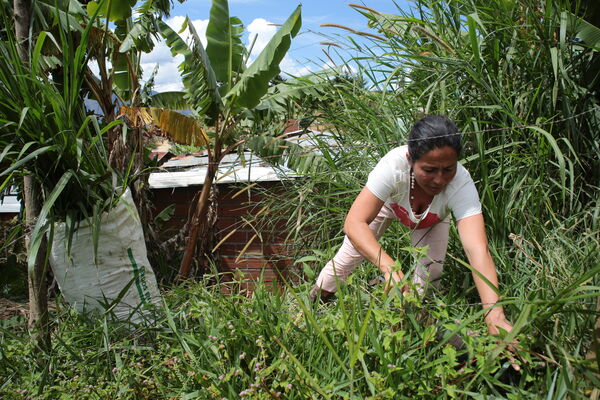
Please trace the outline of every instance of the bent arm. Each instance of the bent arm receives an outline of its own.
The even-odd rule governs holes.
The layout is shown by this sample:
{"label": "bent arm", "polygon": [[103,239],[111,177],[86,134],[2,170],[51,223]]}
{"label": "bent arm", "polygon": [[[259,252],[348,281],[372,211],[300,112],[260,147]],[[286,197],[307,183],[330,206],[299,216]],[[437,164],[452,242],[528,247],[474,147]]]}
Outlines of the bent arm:
{"label": "bent arm", "polygon": [[[489,250],[484,220],[482,214],[478,214],[461,219],[457,222],[457,226],[462,245],[469,260],[470,265],[490,282],[498,290],[498,278],[495,265]],[[478,274],[473,274],[474,281],[484,309],[490,308],[485,318],[488,329],[491,334],[496,334],[499,332],[498,327],[508,331],[512,330],[512,325],[506,320],[502,306],[493,306],[499,301],[499,297],[495,290],[491,287]]]}
{"label": "bent arm", "polygon": [[381,247],[372,231],[370,230],[369,225],[375,218],[385,203],[372,193],[369,189],[364,187],[353,203],[345,220],[344,231],[356,249],[367,259],[374,264],[383,272],[388,283],[388,288],[403,279],[404,275],[401,271],[393,271],[394,267],[394,261]]}

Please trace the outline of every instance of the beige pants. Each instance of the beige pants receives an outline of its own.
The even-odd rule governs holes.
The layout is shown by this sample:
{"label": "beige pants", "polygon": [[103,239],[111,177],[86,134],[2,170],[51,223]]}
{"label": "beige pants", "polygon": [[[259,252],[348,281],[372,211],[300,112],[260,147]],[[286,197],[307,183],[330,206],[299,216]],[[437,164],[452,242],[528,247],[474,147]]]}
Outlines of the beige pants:
{"label": "beige pants", "polygon": [[[442,221],[430,227],[423,229],[416,229],[411,231],[411,241],[413,246],[418,248],[429,246],[427,257],[420,260],[416,267],[412,280],[417,286],[421,294],[430,282],[437,287],[443,271],[443,264],[445,257],[448,243],[449,231],[449,216]],[[345,280],[356,267],[361,264],[364,258],[355,248],[347,236],[345,236],[343,243],[333,259],[329,261],[321,271],[316,283],[317,287],[329,292],[337,291],[336,279]],[[374,220],[370,223],[369,227],[377,239],[383,234],[393,219],[397,218],[392,209],[384,205]],[[406,266],[401,266],[404,273],[408,271]]]}

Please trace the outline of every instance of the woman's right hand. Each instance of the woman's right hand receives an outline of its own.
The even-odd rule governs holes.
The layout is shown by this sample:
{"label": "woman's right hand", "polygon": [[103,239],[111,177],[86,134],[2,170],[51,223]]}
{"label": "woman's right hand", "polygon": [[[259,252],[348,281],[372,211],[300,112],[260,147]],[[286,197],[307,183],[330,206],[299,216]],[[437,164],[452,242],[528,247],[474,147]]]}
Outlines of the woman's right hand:
{"label": "woman's right hand", "polygon": [[[400,271],[394,271],[394,268],[398,268],[393,266],[388,270],[388,271],[384,273],[385,283],[385,292],[390,294],[391,289],[395,286],[401,283],[404,278],[404,274]],[[406,284],[402,289],[402,293],[404,294],[408,293],[409,289]]]}

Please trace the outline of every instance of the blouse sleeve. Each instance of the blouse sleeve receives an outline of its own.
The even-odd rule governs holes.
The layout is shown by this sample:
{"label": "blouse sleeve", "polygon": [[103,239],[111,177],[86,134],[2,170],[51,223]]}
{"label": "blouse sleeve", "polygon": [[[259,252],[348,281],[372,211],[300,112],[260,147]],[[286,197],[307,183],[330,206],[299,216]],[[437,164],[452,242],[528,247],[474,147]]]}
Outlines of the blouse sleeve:
{"label": "blouse sleeve", "polygon": [[462,181],[450,197],[448,202],[448,206],[452,212],[456,220],[459,220],[473,215],[482,214],[482,208],[476,187],[470,175],[466,169],[462,168]]}
{"label": "blouse sleeve", "polygon": [[379,161],[375,167],[370,173],[367,181],[366,186],[376,197],[385,202],[390,197],[394,190],[395,184],[395,169],[391,162],[391,158],[395,155],[390,152]]}

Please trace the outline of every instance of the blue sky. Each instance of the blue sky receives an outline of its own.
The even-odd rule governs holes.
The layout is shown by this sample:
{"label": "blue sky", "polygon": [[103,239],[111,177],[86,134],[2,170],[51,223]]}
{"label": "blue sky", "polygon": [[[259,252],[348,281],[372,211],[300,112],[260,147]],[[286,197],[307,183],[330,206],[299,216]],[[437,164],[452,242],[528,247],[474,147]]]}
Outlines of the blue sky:
{"label": "blue sky", "polygon": [[[298,4],[302,4],[302,29],[293,41],[290,51],[280,66],[283,72],[295,75],[300,75],[325,68],[327,62],[321,42],[328,41],[323,35],[334,36],[347,33],[339,29],[319,26],[328,23],[343,25],[358,30],[368,31],[365,18],[347,4],[352,3],[361,4],[382,12],[397,13],[397,7],[392,0],[354,0],[350,1],[330,0],[305,0],[300,2],[293,0],[229,0],[230,15],[239,17],[246,28],[245,41],[249,44],[254,36],[258,35],[253,52],[255,56],[264,46],[277,29],[276,25],[284,22]],[[156,90],[161,91],[182,89],[177,69],[180,59],[174,59],[164,44],[159,43],[153,52],[142,57],[143,76],[148,77],[157,63],[159,68],[156,78]],[[201,37],[204,36],[211,6],[211,0],[188,0],[182,4],[175,0],[170,19],[166,22],[178,31],[186,15],[192,20]],[[397,0],[396,4],[406,10],[410,7],[409,0]]]}

